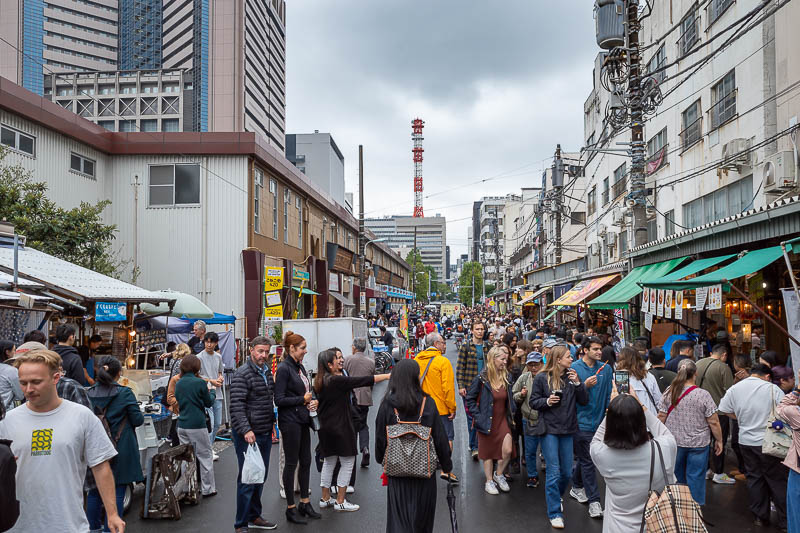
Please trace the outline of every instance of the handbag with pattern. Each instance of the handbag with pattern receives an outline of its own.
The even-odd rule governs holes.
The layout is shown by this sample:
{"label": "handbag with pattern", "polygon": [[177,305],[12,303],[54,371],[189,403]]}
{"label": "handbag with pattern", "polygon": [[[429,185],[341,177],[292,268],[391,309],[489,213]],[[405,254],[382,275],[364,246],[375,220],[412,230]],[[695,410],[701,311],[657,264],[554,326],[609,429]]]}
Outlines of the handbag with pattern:
{"label": "handbag with pattern", "polygon": [[401,421],[397,408],[394,411],[397,423],[386,427],[387,437],[387,446],[383,463],[384,471],[387,476],[421,478],[430,478],[439,467],[438,458],[436,453],[432,436],[432,428],[421,424],[426,398],[423,398],[418,421]]}
{"label": "handbag with pattern", "polygon": [[766,424],[765,433],[762,445],[762,454],[785,460],[792,445],[793,437],[793,432],[789,425],[776,414],[775,403],[771,400],[771,413],[767,420]]}
{"label": "handbag with pattern", "polygon": [[[662,451],[659,443],[654,439],[650,441],[651,453],[649,496],[644,508],[640,532],[655,533],[708,533],[704,523],[699,505],[693,500],[689,487],[681,484],[669,484]],[[665,485],[664,489],[660,494],[652,489],[653,478],[656,449],[658,454]]]}

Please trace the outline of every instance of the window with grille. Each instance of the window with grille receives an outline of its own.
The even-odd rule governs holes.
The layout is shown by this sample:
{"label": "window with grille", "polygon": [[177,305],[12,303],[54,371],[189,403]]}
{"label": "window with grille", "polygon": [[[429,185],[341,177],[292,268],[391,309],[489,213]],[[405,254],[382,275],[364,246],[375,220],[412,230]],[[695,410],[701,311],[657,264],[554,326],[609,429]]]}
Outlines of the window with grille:
{"label": "window with grille", "polygon": [[254,171],[254,230],[256,233],[260,233],[260,201],[264,183],[263,172],[257,168]]}
{"label": "window with grille", "polygon": [[196,164],[172,164],[168,165],[149,165],[149,207],[167,207],[185,205],[198,205],[200,201],[200,166]]}
{"label": "window with grille", "polygon": [[717,19],[733,4],[734,0],[711,0],[710,11],[710,23],[712,23]]}
{"label": "window with grille", "polygon": [[693,145],[701,140],[702,136],[702,125],[701,102],[699,99],[682,112],[682,119],[681,146],[682,150],[686,150]]}
{"label": "window with grille", "polygon": [[272,212],[273,230],[273,239],[278,239],[278,201],[277,184],[276,180],[271,179],[269,184],[270,192],[273,196],[273,208]]}
{"label": "window with grille", "polygon": [[672,236],[675,232],[675,214],[674,210],[670,210],[665,213],[665,236]]}
{"label": "window with grille", "polygon": [[652,73],[662,68],[666,63],[666,56],[665,47],[663,44],[648,62],[646,68],[647,73],[652,75],[654,79],[660,83],[664,81],[666,77],[666,70],[661,70],[653,75]]}
{"label": "window with grille", "polygon": [[666,164],[667,160],[668,143],[667,142],[667,128],[665,127],[647,142],[647,152],[648,158],[646,164],[646,170],[648,174],[651,174],[659,169]]}
{"label": "window with grille", "polygon": [[626,164],[624,163],[614,171],[614,180],[612,192],[614,200],[620,196],[626,192]]}
{"label": "window with grille", "polygon": [[70,168],[71,170],[86,176],[94,178],[95,176],[95,161],[75,153],[71,153],[70,160]]}
{"label": "window with grille", "polygon": [[610,195],[609,178],[605,178],[603,181],[602,200],[602,206],[606,206],[610,200]]}
{"label": "window with grille", "polygon": [[716,84],[712,87],[711,100],[712,106],[710,110],[711,120],[711,128],[715,129],[725,123],[736,115],[736,90],[735,69],[727,74]]}
{"label": "window with grille", "polygon": [[681,35],[678,43],[680,52],[682,57],[689,53],[699,41],[699,13],[696,3],[685,16],[680,23]]}
{"label": "window with grille", "polygon": [[162,114],[179,114],[180,111],[179,106],[179,97],[163,97],[161,100],[161,108]]}
{"label": "window with grille", "polygon": [[590,216],[594,214],[596,210],[596,187],[592,187],[587,195],[587,214]]}
{"label": "window with grille", "polygon": [[289,244],[289,230],[288,213],[290,202],[291,194],[288,188],[284,190],[284,208],[283,215],[284,239],[284,243]]}
{"label": "window with grille", "polygon": [[0,144],[1,144],[17,151],[22,152],[31,156],[35,156],[35,137],[24,133],[8,126],[2,125],[0,128]]}

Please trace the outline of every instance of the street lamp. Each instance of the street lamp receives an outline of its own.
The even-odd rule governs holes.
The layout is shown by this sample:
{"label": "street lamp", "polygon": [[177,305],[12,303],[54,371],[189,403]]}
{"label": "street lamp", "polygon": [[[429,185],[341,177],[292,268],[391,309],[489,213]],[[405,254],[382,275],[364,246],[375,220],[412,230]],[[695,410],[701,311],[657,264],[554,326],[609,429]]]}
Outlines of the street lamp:
{"label": "street lamp", "polygon": [[[360,288],[361,294],[366,294],[365,289],[365,273],[366,251],[369,244],[388,241],[388,239],[384,237],[378,238],[367,241],[364,245],[362,253],[362,258],[360,270]],[[366,315],[366,309],[361,309],[362,312]],[[366,300],[366,296],[364,296],[365,302]],[[360,304],[358,308],[361,308]]]}

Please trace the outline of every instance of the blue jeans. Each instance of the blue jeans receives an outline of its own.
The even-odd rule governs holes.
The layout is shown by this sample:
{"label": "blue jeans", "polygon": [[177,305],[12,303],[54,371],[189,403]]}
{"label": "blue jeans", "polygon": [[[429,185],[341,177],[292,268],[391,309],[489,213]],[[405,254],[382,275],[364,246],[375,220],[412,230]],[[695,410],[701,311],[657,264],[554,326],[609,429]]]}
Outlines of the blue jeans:
{"label": "blue jeans", "polygon": [[789,468],[789,475],[787,485],[787,527],[788,533],[800,533],[800,474]]}
{"label": "blue jeans", "polygon": [[[524,434],[524,449],[527,473],[528,477],[533,477],[538,478],[537,459],[537,450],[539,446],[541,438],[540,436],[531,436]],[[523,419],[523,428],[526,428],[528,424],[527,420]]]}
{"label": "blue jeans", "polygon": [[212,447],[216,437],[216,435],[222,421],[222,413],[223,399],[215,399],[213,406],[206,409],[211,420],[212,430],[209,436]]}
{"label": "blue jeans", "polygon": [[594,433],[589,431],[585,431],[579,430],[574,436],[574,454],[576,460],[572,475],[572,483],[574,488],[584,488],[587,499],[589,503],[600,502],[600,494],[597,486],[596,471],[590,453],[590,446]]}
{"label": "blue jeans", "polygon": [[705,475],[708,467],[709,451],[709,446],[704,447],[690,448],[678,447],[674,472],[678,483],[686,484],[689,486],[692,497],[698,505],[705,505],[706,480]]}
{"label": "blue jeans", "polygon": [[545,488],[548,518],[563,517],[561,509],[561,499],[570,481],[573,458],[573,435],[563,435],[545,434],[541,439],[542,450],[546,463],[546,484]]}
{"label": "blue jeans", "polygon": [[470,451],[478,450],[478,434],[477,430],[473,426],[473,419],[468,411],[465,402],[464,407],[466,415],[468,433],[469,435],[469,447]]}
{"label": "blue jeans", "polygon": [[[91,531],[102,531],[106,532],[110,531],[108,526],[103,503],[98,490],[93,488],[87,495],[87,509],[86,514],[89,525]],[[126,485],[116,485],[115,494],[118,514],[121,516],[123,512],[123,504]]]}
{"label": "blue jeans", "polygon": [[[245,454],[249,445],[237,431],[231,431],[232,439],[238,464],[236,507],[236,514],[234,528],[246,527],[257,518],[261,516],[262,508],[261,500],[263,488],[263,484],[241,484],[241,475]],[[271,434],[256,435],[256,443],[265,465],[265,482],[268,474],[270,455],[272,443]]]}

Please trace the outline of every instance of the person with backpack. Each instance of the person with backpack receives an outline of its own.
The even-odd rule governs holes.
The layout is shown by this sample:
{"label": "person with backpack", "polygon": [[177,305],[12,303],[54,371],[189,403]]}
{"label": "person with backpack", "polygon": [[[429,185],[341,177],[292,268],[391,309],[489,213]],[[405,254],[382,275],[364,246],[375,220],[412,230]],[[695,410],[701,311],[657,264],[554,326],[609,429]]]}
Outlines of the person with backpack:
{"label": "person with backpack", "polygon": [[[430,428],[430,438],[442,471],[452,472],[451,453],[447,436],[434,400],[423,392],[419,379],[420,367],[416,360],[402,359],[393,369],[386,393],[377,413],[375,431],[375,460],[385,466],[388,462],[387,454],[392,454],[394,446],[401,443],[387,437],[387,428],[404,422]],[[386,533],[432,533],[436,510],[437,490],[435,472],[426,477],[414,477],[408,474],[404,475],[387,475],[387,506]],[[424,457],[414,457],[415,465],[424,464]],[[416,449],[424,449],[421,445]]]}
{"label": "person with backpack", "polygon": [[[122,371],[121,363],[115,356],[103,356],[96,366],[95,379],[96,383],[87,390],[93,410],[98,417],[117,451],[117,455],[110,461],[116,488],[117,509],[122,510],[125,490],[128,485],[144,480],[135,428],[144,424],[144,417],[131,389],[116,383]],[[87,516],[91,531],[108,531],[108,525],[99,491],[95,487],[87,494]]]}
{"label": "person with backpack", "polygon": [[539,418],[539,412],[531,408],[529,402],[535,376],[541,370],[543,357],[541,353],[532,350],[526,357],[526,370],[513,385],[512,394],[522,416],[522,428],[524,440],[524,449],[527,474],[527,488],[538,488],[539,482],[537,463],[537,453],[540,439],[537,433],[537,426]]}
{"label": "person with backpack", "polygon": [[178,446],[180,443],[177,432],[177,422],[179,415],[179,406],[175,397],[175,388],[180,377],[180,365],[182,358],[191,353],[191,349],[186,343],[180,343],[172,354],[172,360],[170,363],[170,371],[167,389],[163,397],[163,402],[166,407],[171,413],[171,424],[169,432],[169,438],[173,447]]}
{"label": "person with backpack", "polygon": [[[434,399],[444,426],[452,450],[455,432],[453,420],[456,414],[456,408],[454,375],[451,363],[444,356],[446,349],[446,340],[438,333],[434,332],[426,336],[425,341],[427,348],[418,354],[416,358],[421,370],[420,381],[423,391]],[[452,472],[442,471],[441,477],[455,483],[459,482],[457,476]]]}
{"label": "person with backpack", "polygon": [[696,386],[697,365],[690,358],[680,362],[677,376],[670,386],[663,394],[659,404],[659,418],[673,434],[678,446],[674,472],[678,482],[688,484],[692,497],[699,506],[705,505],[706,473],[709,457],[709,447],[712,435],[714,439],[714,452],[716,456],[723,452],[722,439],[716,404],[708,391]]}
{"label": "person with backpack", "polygon": [[[717,407],[727,391],[734,383],[734,377],[733,372],[727,363],[731,356],[725,344],[717,344],[712,349],[710,356],[702,359],[696,363],[697,371],[696,381],[698,387],[708,391]],[[734,485],[736,480],[724,472],[725,452],[711,457],[711,468],[713,472],[712,481],[717,484],[728,485]],[[723,451],[726,446],[730,429],[729,417],[723,416],[718,418],[721,429],[722,445]]]}

